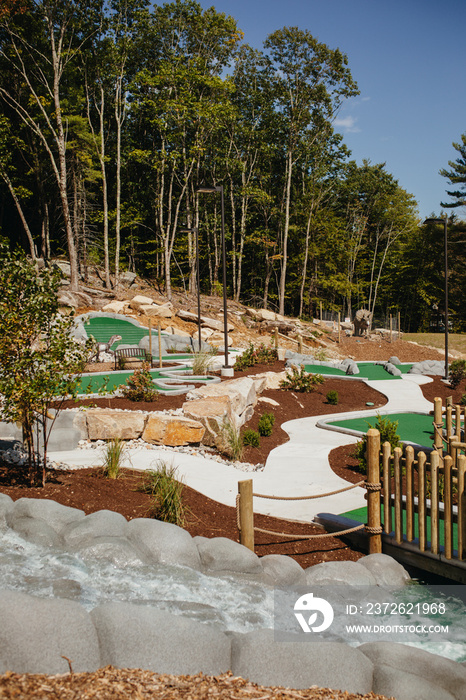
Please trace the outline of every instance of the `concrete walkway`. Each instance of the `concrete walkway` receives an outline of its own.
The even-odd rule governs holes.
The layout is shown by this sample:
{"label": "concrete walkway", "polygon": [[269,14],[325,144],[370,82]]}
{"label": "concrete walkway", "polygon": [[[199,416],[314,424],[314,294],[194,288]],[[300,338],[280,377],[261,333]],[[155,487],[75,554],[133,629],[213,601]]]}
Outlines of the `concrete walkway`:
{"label": "concrete walkway", "polygon": [[[389,402],[380,409],[302,418],[281,425],[291,439],[272,451],[262,472],[242,472],[232,466],[200,457],[161,448],[150,449],[140,448],[128,450],[131,467],[141,470],[154,469],[158,458],[174,465],[187,485],[214,500],[234,507],[239,480],[252,478],[254,493],[284,496],[305,496],[337,490],[348,486],[348,482],[336,476],[329,466],[328,459],[329,452],[335,447],[357,441],[356,437],[343,433],[318,427],[317,423],[336,416],[340,419],[369,416],[378,413],[409,411],[427,412],[434,408],[432,404],[424,399],[419,385],[433,380],[417,375],[404,375],[399,381],[367,381],[368,385],[387,396]],[[356,488],[331,497],[300,501],[282,501],[254,498],[254,510],[258,513],[302,521],[311,521],[318,512],[330,512],[338,514],[366,505],[364,489]],[[93,447],[66,452],[62,451],[48,454],[51,460],[81,467],[97,466],[103,460],[100,452]]]}

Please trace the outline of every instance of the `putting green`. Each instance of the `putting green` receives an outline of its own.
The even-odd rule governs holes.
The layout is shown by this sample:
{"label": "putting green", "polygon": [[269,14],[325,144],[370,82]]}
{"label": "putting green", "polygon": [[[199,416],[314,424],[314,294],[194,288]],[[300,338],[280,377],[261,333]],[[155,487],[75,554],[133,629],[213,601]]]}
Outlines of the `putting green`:
{"label": "putting green", "polygon": [[[370,362],[362,362],[357,363],[359,370],[359,374],[355,375],[346,375],[345,371],[332,367],[319,365],[307,364],[304,366],[306,371],[313,374],[323,374],[337,376],[347,376],[355,378],[362,378],[370,380],[395,380],[400,379],[400,377],[389,374],[382,365],[377,365]],[[407,374],[412,366],[412,364],[404,364],[397,366],[403,374]]]}
{"label": "putting green", "polygon": [[[118,388],[126,383],[127,378],[133,374],[134,370],[130,371],[112,372],[105,374],[96,374],[94,373],[83,375],[80,379],[78,390],[78,396],[101,393],[112,393]],[[149,370],[154,380],[168,381],[168,377],[160,373],[169,369],[165,367],[160,370]],[[179,390],[180,385],[174,385],[171,387],[156,387],[159,392],[168,393],[172,391]],[[178,377],[176,371],[173,371],[172,378],[179,378],[186,381],[188,385],[191,379],[190,375],[181,375]],[[177,355],[176,359],[192,359],[192,355]],[[170,355],[163,358],[167,363],[174,358]],[[180,373],[184,370],[180,367]],[[169,368],[174,370],[176,368]]]}
{"label": "putting green", "polygon": [[[367,523],[367,507],[360,508],[340,514],[343,516],[361,523]],[[444,546],[445,541],[444,534],[444,521],[439,519],[439,542],[441,546]],[[453,549],[458,550],[458,541],[457,524],[453,522]],[[431,521],[430,516],[427,516],[426,521],[426,538],[430,544],[431,530]],[[415,513],[414,534],[415,538],[419,537],[418,513]],[[406,533],[406,511],[402,510],[402,517],[403,523],[402,525],[403,533]],[[394,508],[392,505],[392,523],[394,523]],[[381,511],[383,517],[383,505],[381,505]]]}
{"label": "putting green", "polygon": [[[419,445],[431,447],[433,442],[433,416],[424,414],[408,413],[395,413],[386,415],[392,421],[398,421],[398,426],[397,431],[402,442],[411,442]],[[333,421],[327,424],[357,431],[364,435],[370,427],[375,427],[377,420],[377,415],[367,417]]]}

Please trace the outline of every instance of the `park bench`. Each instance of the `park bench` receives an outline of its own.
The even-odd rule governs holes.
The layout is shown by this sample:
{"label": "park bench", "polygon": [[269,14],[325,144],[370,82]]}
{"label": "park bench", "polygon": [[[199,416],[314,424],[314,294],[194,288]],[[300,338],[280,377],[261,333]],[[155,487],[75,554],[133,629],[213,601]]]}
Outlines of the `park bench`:
{"label": "park bench", "polygon": [[114,354],[115,370],[121,369],[122,357],[124,360],[125,367],[128,362],[148,362],[152,367],[152,359],[150,353],[145,349],[137,347],[132,347],[120,348],[120,347],[116,349]]}

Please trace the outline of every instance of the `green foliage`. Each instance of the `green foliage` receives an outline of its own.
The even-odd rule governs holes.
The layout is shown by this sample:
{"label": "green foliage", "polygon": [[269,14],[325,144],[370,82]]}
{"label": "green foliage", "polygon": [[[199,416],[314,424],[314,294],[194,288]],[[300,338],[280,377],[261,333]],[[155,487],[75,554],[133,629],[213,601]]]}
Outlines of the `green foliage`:
{"label": "green foliage", "polygon": [[452,388],[457,388],[460,384],[466,377],[466,360],[462,359],[459,359],[452,361],[449,367],[449,378],[450,384]]}
{"label": "green foliage", "polygon": [[156,461],[156,469],[148,471],[144,475],[141,487],[141,491],[150,494],[153,498],[153,510],[154,516],[159,520],[184,527],[186,515],[182,499],[183,489],[183,484],[177,473],[177,468],[160,459]]}
{"label": "green foliage", "polygon": [[259,433],[254,430],[248,428],[244,432],[242,436],[242,441],[244,446],[254,447],[256,448],[260,446],[260,440]]}
{"label": "green foliage", "polygon": [[321,361],[325,361],[329,358],[328,357],[326,350],[323,348],[319,348],[314,352],[314,356],[316,360]]}
{"label": "green foliage", "polygon": [[275,416],[271,413],[265,413],[261,415],[258,424],[258,432],[260,436],[267,437],[272,434],[273,428],[275,421]]}
{"label": "green foliage", "polygon": [[287,377],[280,382],[280,387],[284,389],[305,393],[313,392],[317,387],[325,381],[321,374],[312,374],[307,372],[301,364],[299,369],[293,365],[290,372]]}
{"label": "green foliage", "polygon": [[241,371],[257,364],[272,364],[278,359],[278,355],[276,349],[268,347],[263,343],[256,347],[251,342],[247,349],[236,359],[234,367],[236,370]]}
{"label": "green foliage", "polygon": [[339,396],[337,391],[335,390],[331,390],[327,393],[326,397],[327,403],[331,405],[337,405],[339,400]]}
{"label": "green foliage", "polygon": [[243,451],[243,444],[240,431],[226,416],[223,421],[222,428],[225,445],[224,454],[234,461],[239,461],[242,459]]}
{"label": "green foliage", "polygon": [[[0,393],[2,397],[1,416],[3,420],[21,423],[29,459],[29,474],[31,485],[36,480],[44,486],[47,445],[51,425],[49,417],[52,403],[60,411],[60,402],[69,397],[75,398],[77,394],[79,377],[92,350],[92,342],[80,344],[70,335],[75,321],[73,317],[59,314],[57,296],[60,279],[58,271],[47,269],[37,272],[34,265],[21,256],[11,255],[0,243],[0,288],[2,292],[0,299]],[[41,432],[44,446],[42,455],[39,448],[39,432]]]}
{"label": "green foliage", "polygon": [[126,381],[125,385],[122,389],[122,393],[124,397],[132,401],[144,401],[149,402],[157,400],[158,396],[158,392],[154,385],[152,376],[147,365],[144,362],[142,369],[137,369]]}
{"label": "green foliage", "polygon": [[[389,416],[383,416],[378,413],[376,422],[374,427],[380,432],[380,442],[382,446],[386,442],[390,442],[392,454],[395,447],[401,447],[401,444],[399,436],[397,432],[398,425],[398,421],[394,421],[390,420]],[[367,435],[364,435],[361,441],[356,444],[353,456],[359,460],[359,471],[365,474],[367,470],[366,448],[367,446]],[[368,428],[372,427],[370,423],[368,423]]]}
{"label": "green foliage", "polygon": [[460,399],[459,404],[463,406],[465,406],[466,404],[466,393],[463,393]]}
{"label": "green foliage", "polygon": [[120,472],[126,448],[125,442],[119,438],[113,438],[107,442],[104,455],[103,472],[106,477],[112,479],[116,479],[120,476]]}

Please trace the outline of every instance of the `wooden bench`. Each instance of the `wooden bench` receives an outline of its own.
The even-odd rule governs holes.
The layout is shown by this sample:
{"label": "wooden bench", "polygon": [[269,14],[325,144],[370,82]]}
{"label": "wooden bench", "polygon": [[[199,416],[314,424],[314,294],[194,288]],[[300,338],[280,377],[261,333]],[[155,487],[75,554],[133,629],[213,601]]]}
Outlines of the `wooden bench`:
{"label": "wooden bench", "polygon": [[121,364],[120,358],[124,358],[124,364],[126,365],[127,362],[148,362],[152,367],[152,359],[149,351],[138,347],[131,347],[127,348],[116,348],[114,355],[115,370],[120,369],[119,365]]}

